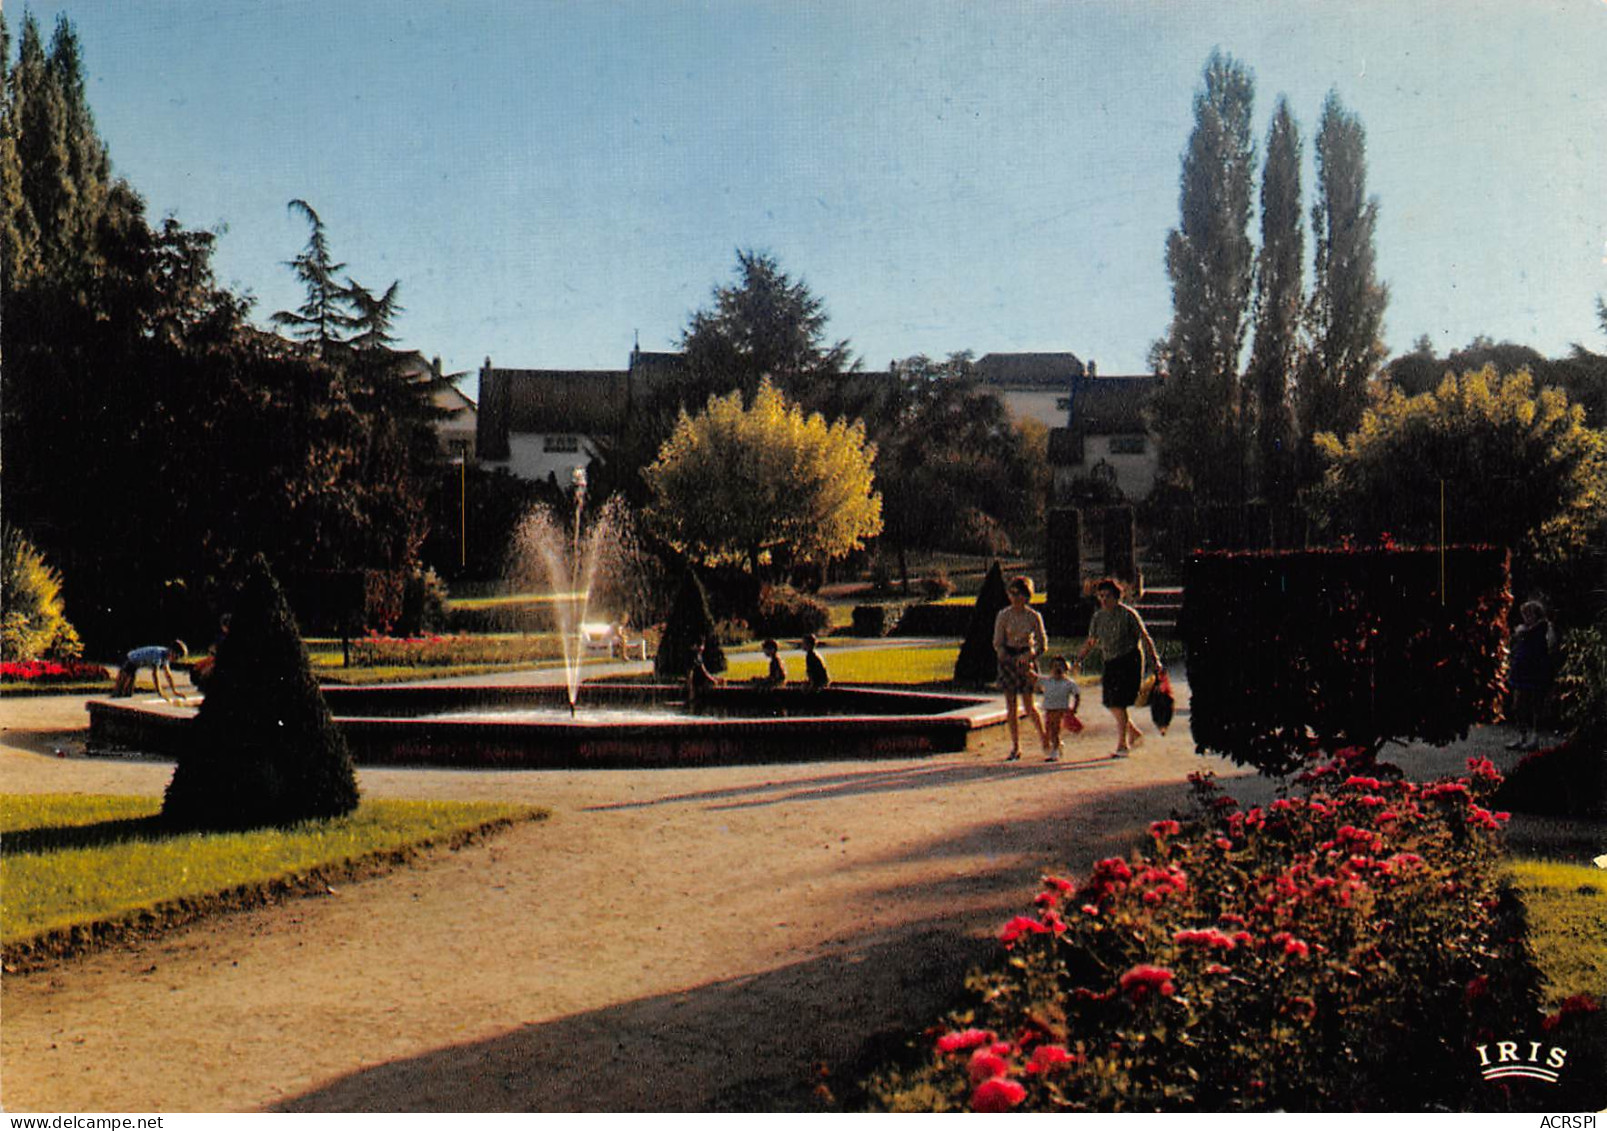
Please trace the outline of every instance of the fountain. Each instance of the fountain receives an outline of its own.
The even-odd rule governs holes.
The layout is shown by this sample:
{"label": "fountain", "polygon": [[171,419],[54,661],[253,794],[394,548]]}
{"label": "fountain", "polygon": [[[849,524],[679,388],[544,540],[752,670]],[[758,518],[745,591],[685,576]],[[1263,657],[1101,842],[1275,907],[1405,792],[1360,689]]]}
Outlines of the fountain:
{"label": "fountain", "polygon": [[570,715],[576,712],[587,640],[588,614],[596,597],[607,596],[613,604],[628,608],[636,558],[631,514],[618,497],[607,500],[587,529],[584,523],[588,479],[582,467],[571,471],[571,516],[567,522],[551,507],[541,505],[530,512],[517,528],[510,557],[509,579],[518,592],[540,591],[550,595],[553,618],[561,649]]}
{"label": "fountain", "polygon": [[[517,531],[508,576],[518,592],[551,594],[547,599],[563,656],[564,686],[495,686],[439,682],[406,686],[325,686],[323,694],[356,762],[363,765],[479,767],[528,769],[685,767],[702,765],[914,756],[965,749],[970,731],[1004,722],[1004,708],[991,698],[835,686],[822,690],[727,684],[699,694],[697,713],[690,710],[680,685],[599,683],[587,687],[587,710],[578,709],[589,613],[593,606],[636,612],[642,573],[631,514],[620,500],[610,500],[586,523],[586,476],[574,473],[569,517],[542,506],[524,518]],[[191,720],[182,713],[118,701],[90,701],[90,750],[132,749],[151,754],[173,754],[183,747]]]}

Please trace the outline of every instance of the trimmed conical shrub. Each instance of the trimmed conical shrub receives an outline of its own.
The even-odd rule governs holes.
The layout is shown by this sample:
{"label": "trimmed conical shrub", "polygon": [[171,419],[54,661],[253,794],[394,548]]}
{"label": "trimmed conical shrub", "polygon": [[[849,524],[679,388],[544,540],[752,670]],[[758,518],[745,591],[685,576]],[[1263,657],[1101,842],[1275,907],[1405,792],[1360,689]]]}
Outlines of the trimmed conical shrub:
{"label": "trimmed conical shrub", "polygon": [[995,560],[986,576],[971,613],[965,637],[956,662],[954,678],[959,683],[986,684],[997,677],[997,657],[993,647],[993,633],[997,614],[1010,604],[1000,563]]}
{"label": "trimmed conical shrub", "polygon": [[228,635],[220,643],[206,696],[165,795],[163,817],[185,827],[234,828],[289,824],[306,819],[335,817],[351,812],[359,804],[356,777],[346,744],[316,683],[293,614],[265,561],[259,555],[253,562],[233,613]]}
{"label": "trimmed conical shrub", "polygon": [[669,613],[654,664],[655,675],[661,678],[678,680],[684,677],[689,669],[693,647],[699,643],[705,644],[704,665],[710,672],[717,673],[726,670],[726,660],[714,633],[714,625],[705,590],[694,572],[688,569],[685,573]]}

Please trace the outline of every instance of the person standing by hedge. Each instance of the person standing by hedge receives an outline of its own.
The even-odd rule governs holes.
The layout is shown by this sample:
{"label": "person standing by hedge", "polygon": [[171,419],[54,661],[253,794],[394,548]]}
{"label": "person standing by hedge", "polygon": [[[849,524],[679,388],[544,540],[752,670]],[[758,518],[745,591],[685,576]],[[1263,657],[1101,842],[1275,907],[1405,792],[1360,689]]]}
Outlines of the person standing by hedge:
{"label": "person standing by hedge", "polygon": [[1542,604],[1536,600],[1528,600],[1521,606],[1520,613],[1523,623],[1513,631],[1511,640],[1510,679],[1513,695],[1513,716],[1522,729],[1518,738],[1506,746],[1510,750],[1534,750],[1540,748],[1540,723],[1542,710],[1552,682],[1555,667],[1553,655],[1556,644],[1556,635]]}
{"label": "person standing by hedge", "polygon": [[1103,659],[1102,702],[1116,720],[1118,737],[1114,757],[1127,757],[1132,746],[1142,741],[1144,734],[1131,717],[1130,710],[1136,702],[1144,670],[1144,654],[1149,655],[1157,674],[1162,666],[1155,644],[1137,611],[1121,601],[1122,591],[1118,581],[1106,577],[1096,584],[1095,591],[1099,604],[1092,617],[1088,636],[1073,667],[1074,674],[1079,670],[1082,662],[1094,648],[1099,647]]}
{"label": "person standing by hedge", "polygon": [[1033,590],[1030,579],[1021,575],[1010,582],[1006,590],[1010,605],[997,614],[994,627],[993,644],[998,663],[998,681],[1005,695],[1011,748],[1007,761],[1020,759],[1017,702],[1023,700],[1025,712],[1036,730],[1041,744],[1046,743],[1044,726],[1033,700],[1038,678],[1033,660],[1047,648],[1047,637],[1042,616],[1029,605]]}

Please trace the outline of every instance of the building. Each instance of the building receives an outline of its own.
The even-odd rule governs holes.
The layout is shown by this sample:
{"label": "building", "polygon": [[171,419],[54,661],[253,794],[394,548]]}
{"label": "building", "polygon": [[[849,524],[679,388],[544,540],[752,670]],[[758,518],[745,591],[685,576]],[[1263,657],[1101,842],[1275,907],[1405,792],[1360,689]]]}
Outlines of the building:
{"label": "building", "polygon": [[1139,502],[1152,492],[1160,470],[1157,439],[1149,430],[1145,416],[1147,405],[1162,381],[1158,376],[1100,377],[1091,361],[1086,372],[1073,380],[1064,426],[1050,431],[1049,458],[1053,473],[1055,499],[1068,500],[1091,494],[1104,494],[1113,489],[1129,502]]}
{"label": "building", "polygon": [[488,357],[480,372],[475,454],[480,463],[505,468],[520,478],[537,481],[554,477],[559,484],[568,484],[575,470],[587,468],[598,456],[603,442],[617,433],[627,417],[635,391],[679,373],[681,364],[680,354],[648,353],[635,349],[625,370],[552,370],[496,368]]}
{"label": "building", "polygon": [[979,384],[999,398],[1013,421],[1036,420],[1051,429],[1066,423],[1073,383],[1085,374],[1084,363],[1071,352],[1055,353],[992,353],[985,355],[973,364]]}

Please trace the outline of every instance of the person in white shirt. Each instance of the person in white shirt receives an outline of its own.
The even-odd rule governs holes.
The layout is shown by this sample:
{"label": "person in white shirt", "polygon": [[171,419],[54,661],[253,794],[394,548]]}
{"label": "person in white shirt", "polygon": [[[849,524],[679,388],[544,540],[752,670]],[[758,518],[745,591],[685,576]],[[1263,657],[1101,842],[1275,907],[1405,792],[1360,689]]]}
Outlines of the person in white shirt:
{"label": "person in white shirt", "polygon": [[1049,676],[1039,678],[1045,724],[1046,761],[1055,762],[1063,756],[1062,732],[1078,733],[1084,728],[1076,714],[1080,705],[1080,689],[1071,675],[1071,666],[1064,656],[1057,655],[1049,661]]}

